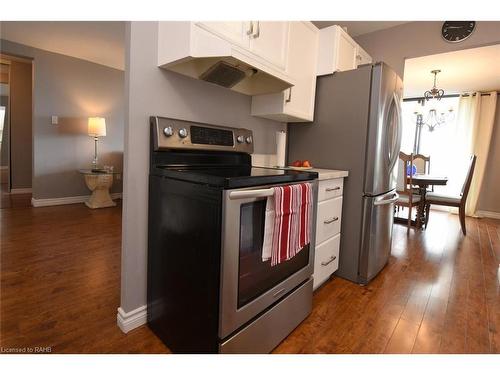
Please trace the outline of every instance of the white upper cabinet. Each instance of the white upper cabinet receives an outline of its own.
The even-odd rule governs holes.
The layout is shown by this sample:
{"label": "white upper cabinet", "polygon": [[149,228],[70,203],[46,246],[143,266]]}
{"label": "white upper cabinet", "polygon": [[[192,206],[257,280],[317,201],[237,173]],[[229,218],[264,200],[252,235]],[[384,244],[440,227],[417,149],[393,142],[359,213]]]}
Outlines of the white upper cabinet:
{"label": "white upper cabinet", "polygon": [[250,32],[250,50],[254,53],[281,69],[286,69],[287,58],[289,27],[290,22],[266,21],[252,21],[249,32]]}
{"label": "white upper cabinet", "polygon": [[184,22],[162,21],[158,23],[158,66],[162,68],[225,87],[249,95],[278,93],[296,84],[295,80],[287,73],[286,66],[288,59],[288,42],[289,22],[235,21],[221,22]]}
{"label": "white upper cabinet", "polygon": [[344,71],[354,69],[359,65],[371,62],[371,57],[339,26],[335,25],[320,30],[320,36],[317,75],[331,74],[337,71]]}
{"label": "white upper cabinet", "polygon": [[372,63],[372,58],[361,46],[357,45],[356,58],[357,66],[361,65],[366,64]]}
{"label": "white upper cabinet", "polygon": [[[288,36],[288,58],[286,64],[288,74],[295,79],[296,83],[293,87],[277,94],[259,95],[252,97],[251,115],[262,117],[285,122],[313,121],[316,84],[316,71],[318,51],[319,31],[311,22],[290,22]],[[278,52],[275,46],[274,50]]]}
{"label": "white upper cabinet", "polygon": [[222,38],[248,48],[250,40],[249,37],[249,31],[251,26],[251,22],[241,21],[204,21],[202,22],[196,22],[196,25],[201,27],[217,35]]}

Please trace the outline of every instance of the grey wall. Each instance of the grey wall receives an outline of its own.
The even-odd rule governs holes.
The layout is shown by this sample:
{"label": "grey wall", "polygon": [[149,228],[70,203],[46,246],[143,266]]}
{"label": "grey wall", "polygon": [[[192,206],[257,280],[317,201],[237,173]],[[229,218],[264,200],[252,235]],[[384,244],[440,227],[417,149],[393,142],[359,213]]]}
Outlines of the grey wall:
{"label": "grey wall", "polygon": [[[107,136],[100,139],[99,155],[101,164],[113,165],[117,171],[122,171],[124,115],[124,72],[116,69],[63,55],[53,53],[7,41],[0,40],[0,52],[27,57],[34,59],[34,74],[33,169],[33,197],[37,199],[88,195],[89,191],[86,187],[82,177],[77,169],[90,167],[93,156],[93,139],[87,135],[86,121],[88,117],[99,116],[106,118]],[[59,125],[51,125],[51,115],[59,115]],[[121,181],[116,181],[112,191],[121,191]]]}
{"label": "grey wall", "polygon": [[448,43],[441,36],[441,32],[442,22],[436,22],[421,21],[403,24],[395,27],[366,34],[354,38],[372,57],[376,61],[384,61],[396,70],[401,77],[403,77],[404,65],[405,59],[477,47],[500,43],[500,22],[496,22],[480,21],[476,23],[476,29],[472,35],[464,41],[459,43]]}
{"label": "grey wall", "polygon": [[32,103],[32,64],[24,62],[12,61],[10,68],[10,139],[9,143],[10,153],[10,169],[11,189],[32,188],[32,182]]}
{"label": "grey wall", "polygon": [[253,130],[255,142],[255,153],[268,154],[275,153],[275,132],[286,128],[285,124],[250,116],[250,97],[201,81],[196,80],[157,68],[157,22],[132,22],[127,25],[126,45],[126,115],[124,169],[124,190],[122,238],[121,306],[124,311],[128,312],[146,303],[147,211],[148,194],[149,116],[156,115],[237,127],[245,127]]}
{"label": "grey wall", "polygon": [[[405,59],[424,56],[500,43],[500,22],[494,22],[480,21],[476,23],[476,29],[472,35],[464,41],[459,43],[449,43],[443,40],[441,36],[442,22],[422,22],[409,23],[383,30],[359,36],[355,40],[377,61],[384,61],[394,68],[400,76],[404,77],[404,69]],[[500,198],[495,192],[500,183],[500,166],[498,162],[500,158],[500,121],[499,104],[497,104],[496,123],[491,143],[487,166],[487,172],[480,195],[479,210],[491,211],[500,213]]]}

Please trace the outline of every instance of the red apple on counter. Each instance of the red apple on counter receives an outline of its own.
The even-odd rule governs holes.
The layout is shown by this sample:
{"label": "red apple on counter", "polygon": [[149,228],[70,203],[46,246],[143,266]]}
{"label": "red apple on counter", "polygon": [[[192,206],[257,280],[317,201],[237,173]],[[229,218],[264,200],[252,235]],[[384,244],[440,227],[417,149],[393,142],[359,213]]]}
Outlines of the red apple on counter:
{"label": "red apple on counter", "polygon": [[293,162],[292,165],[294,167],[301,167],[303,162],[301,160],[297,160]]}

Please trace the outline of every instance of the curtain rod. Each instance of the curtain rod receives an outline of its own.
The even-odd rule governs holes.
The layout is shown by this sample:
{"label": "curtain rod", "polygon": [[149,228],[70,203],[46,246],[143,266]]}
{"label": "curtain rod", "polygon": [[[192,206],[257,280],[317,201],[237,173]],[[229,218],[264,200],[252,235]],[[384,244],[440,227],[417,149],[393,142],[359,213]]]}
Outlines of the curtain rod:
{"label": "curtain rod", "polygon": [[[450,98],[463,96],[465,97],[472,96],[476,96],[476,94],[471,94],[473,95],[467,94],[462,94],[464,95],[456,94],[449,94],[447,95],[443,95],[443,98]],[[415,97],[411,98],[405,98],[404,97],[403,102],[407,102],[416,101],[425,100],[425,97]],[[490,93],[481,93],[481,96],[490,96]],[[500,95],[500,92],[497,92],[497,95]]]}

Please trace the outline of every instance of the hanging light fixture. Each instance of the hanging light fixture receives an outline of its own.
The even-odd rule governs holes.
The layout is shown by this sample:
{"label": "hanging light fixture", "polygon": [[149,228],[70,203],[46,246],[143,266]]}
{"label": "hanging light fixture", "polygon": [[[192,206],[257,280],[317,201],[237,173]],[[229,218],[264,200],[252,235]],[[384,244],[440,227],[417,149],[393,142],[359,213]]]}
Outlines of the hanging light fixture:
{"label": "hanging light fixture", "polygon": [[438,89],[436,86],[437,74],[441,72],[441,70],[432,70],[430,74],[434,74],[434,83],[432,89],[425,92],[424,96],[426,100],[434,99],[441,100],[444,94],[444,90],[442,89]]}
{"label": "hanging light fixture", "polygon": [[435,101],[433,106],[431,103],[431,108],[428,113],[427,117],[424,120],[424,115],[423,110],[426,101],[423,99],[419,99],[417,103],[414,113],[416,117],[416,124],[414,140],[414,144],[413,153],[417,154],[420,153],[420,149],[421,131],[423,127],[427,127],[429,132],[433,132],[437,127],[441,125],[454,120],[455,116],[453,112],[453,106],[448,109],[440,108]]}

